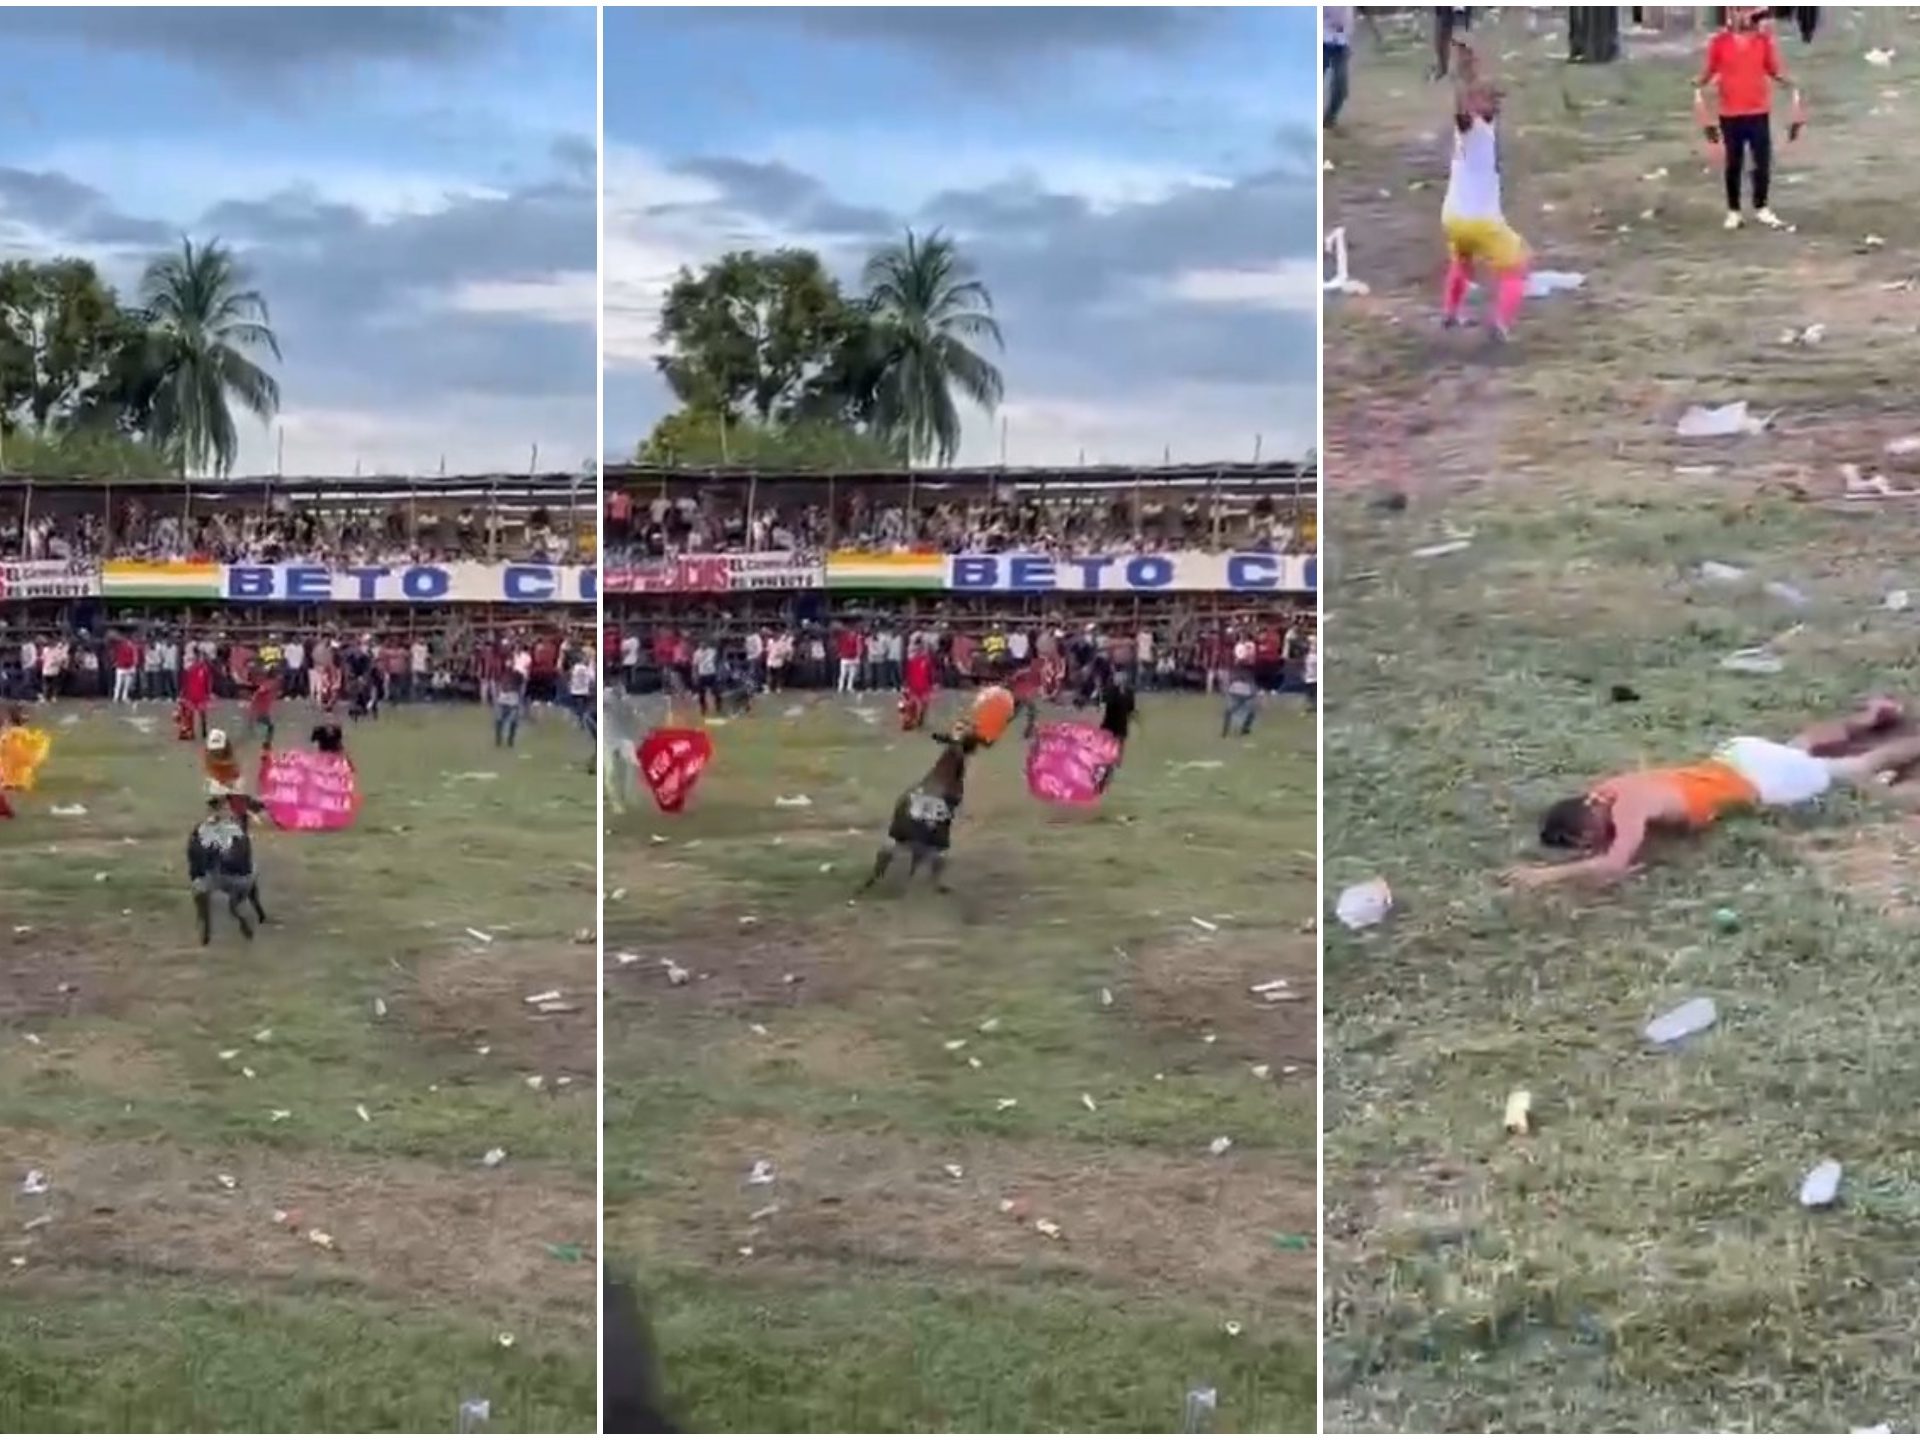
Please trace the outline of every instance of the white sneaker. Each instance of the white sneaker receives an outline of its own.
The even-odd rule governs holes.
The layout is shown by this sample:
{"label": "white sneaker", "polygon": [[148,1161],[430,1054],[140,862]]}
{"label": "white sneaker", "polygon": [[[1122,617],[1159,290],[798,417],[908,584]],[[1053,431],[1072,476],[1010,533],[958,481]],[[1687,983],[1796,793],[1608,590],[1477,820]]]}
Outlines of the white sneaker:
{"label": "white sneaker", "polygon": [[1770,228],[1785,228],[1784,222],[1768,207],[1762,207],[1756,211],[1756,219],[1764,225]]}
{"label": "white sneaker", "polygon": [[1741,228],[1744,222],[1741,214],[1737,211],[1729,211],[1725,217],[1723,224],[1724,229],[1731,231]]}

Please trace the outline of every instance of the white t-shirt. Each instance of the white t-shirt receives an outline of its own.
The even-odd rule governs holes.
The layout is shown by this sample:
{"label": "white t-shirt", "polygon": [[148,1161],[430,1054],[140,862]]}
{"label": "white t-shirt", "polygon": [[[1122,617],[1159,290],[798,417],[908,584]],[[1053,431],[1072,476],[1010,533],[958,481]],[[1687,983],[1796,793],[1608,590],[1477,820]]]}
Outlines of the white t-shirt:
{"label": "white t-shirt", "polygon": [[693,657],[693,671],[697,676],[713,676],[717,671],[717,652],[712,646],[702,645],[695,650]]}
{"label": "white t-shirt", "polygon": [[784,668],[790,660],[793,648],[793,640],[790,636],[780,635],[774,637],[768,644],[767,657],[769,668],[775,669]]}
{"label": "white t-shirt", "polygon": [[757,632],[750,631],[745,637],[744,646],[744,653],[749,662],[755,662],[761,658],[765,647],[765,643],[761,635]]}
{"label": "white t-shirt", "polygon": [[520,649],[515,652],[511,663],[513,670],[524,679],[530,676],[532,661],[531,652],[525,649]]}
{"label": "white t-shirt", "polygon": [[1318,676],[1318,651],[1317,636],[1309,642],[1303,665],[1303,677],[1306,684],[1316,684]]}
{"label": "white t-shirt", "polygon": [[1234,662],[1238,665],[1249,665],[1253,663],[1256,653],[1256,647],[1253,641],[1249,639],[1241,639],[1235,643],[1233,651]]}
{"label": "white t-shirt", "polygon": [[621,647],[621,663],[627,667],[634,667],[638,665],[640,652],[640,642],[637,635],[629,634],[622,638]]}
{"label": "white t-shirt", "polygon": [[592,663],[583,659],[572,666],[570,684],[571,693],[576,697],[585,697],[592,694],[594,682],[594,668]]}
{"label": "white t-shirt", "polygon": [[1461,220],[1499,220],[1503,214],[1496,131],[1492,123],[1475,115],[1464,132],[1456,129],[1448,190],[1443,209],[1443,218]]}
{"label": "white t-shirt", "polygon": [[296,640],[288,643],[284,648],[284,654],[285,662],[289,670],[297,672],[305,667],[306,653],[304,644]]}
{"label": "white t-shirt", "polygon": [[1154,656],[1154,637],[1151,631],[1142,629],[1136,636],[1136,655],[1139,662],[1145,664],[1152,663]]}
{"label": "white t-shirt", "polygon": [[1011,659],[1017,662],[1023,662],[1028,658],[1030,646],[1029,638],[1026,632],[1017,630],[1008,637],[1008,649]]}
{"label": "white t-shirt", "polygon": [[412,673],[424,675],[428,669],[429,658],[427,645],[423,642],[415,641],[411,647],[410,660]]}

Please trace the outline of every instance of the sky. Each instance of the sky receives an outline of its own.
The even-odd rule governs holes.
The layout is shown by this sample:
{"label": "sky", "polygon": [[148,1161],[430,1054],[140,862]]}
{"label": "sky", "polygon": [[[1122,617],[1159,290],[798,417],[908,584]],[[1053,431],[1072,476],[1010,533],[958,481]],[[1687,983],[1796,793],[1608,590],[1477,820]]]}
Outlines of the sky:
{"label": "sky", "polygon": [[960,461],[997,463],[1004,421],[1009,464],[1241,460],[1304,455],[1314,445],[1318,301],[1317,20],[1314,8],[1240,10],[999,8],[608,9],[605,18],[605,453],[625,457],[674,402],[653,367],[659,301],[674,274],[736,248],[814,248],[850,290],[868,253],[911,229],[952,233],[992,292],[1005,337],[1006,398],[997,417],[967,414]]}
{"label": "sky", "polygon": [[[130,301],[149,258],[189,237],[232,245],[266,296],[277,338],[287,474],[427,473],[525,469],[537,444],[541,469],[573,470],[596,455],[596,18],[593,9],[0,9],[0,258],[90,257]],[[271,473],[280,436],[245,417],[238,473]]]}

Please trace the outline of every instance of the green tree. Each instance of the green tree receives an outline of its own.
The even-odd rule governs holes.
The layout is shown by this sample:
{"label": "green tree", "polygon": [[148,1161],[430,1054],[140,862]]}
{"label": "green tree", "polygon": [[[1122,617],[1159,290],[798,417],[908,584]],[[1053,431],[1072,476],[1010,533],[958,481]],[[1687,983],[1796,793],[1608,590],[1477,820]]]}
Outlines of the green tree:
{"label": "green tree", "polygon": [[791,415],[812,394],[858,318],[815,253],[787,248],[770,254],[743,251],[726,254],[697,273],[682,269],[667,292],[656,337],[666,349],[656,363],[675,395],[690,410],[737,419],[751,417],[763,424]]}
{"label": "green tree", "polygon": [[42,431],[73,416],[88,403],[92,386],[108,367],[128,324],[112,288],[103,281],[90,261],[62,257],[48,262],[15,261],[0,265],[0,422],[15,427],[25,423]]}
{"label": "green tree", "polygon": [[259,351],[282,358],[263,294],[247,286],[247,274],[230,250],[216,240],[199,247],[183,236],[179,252],[155,259],[145,273],[142,292],[151,345],[144,358],[152,384],[151,437],[177,460],[181,473],[230,473],[237,454],[238,441],[231,401],[266,423],[278,413],[280,397],[278,381],[246,352]]}
{"label": "green tree", "polygon": [[959,448],[961,426],[955,392],[991,414],[1003,397],[1003,379],[999,370],[972,347],[982,340],[1005,349],[990,293],[948,237],[937,231],[922,238],[909,229],[902,242],[875,253],[865,268],[866,300],[884,357],[875,393],[874,424],[881,431],[897,438],[912,460],[950,463]]}
{"label": "green tree", "polygon": [[0,444],[0,473],[39,477],[81,479],[154,478],[174,472],[173,458],[135,437],[108,430],[76,428],[35,431],[23,429],[7,435]]}
{"label": "green tree", "polygon": [[832,419],[803,419],[779,424],[727,420],[716,412],[684,409],[661,419],[637,450],[638,463],[698,467],[730,465],[746,468],[812,470],[887,469],[902,467],[905,458],[896,445],[852,425]]}

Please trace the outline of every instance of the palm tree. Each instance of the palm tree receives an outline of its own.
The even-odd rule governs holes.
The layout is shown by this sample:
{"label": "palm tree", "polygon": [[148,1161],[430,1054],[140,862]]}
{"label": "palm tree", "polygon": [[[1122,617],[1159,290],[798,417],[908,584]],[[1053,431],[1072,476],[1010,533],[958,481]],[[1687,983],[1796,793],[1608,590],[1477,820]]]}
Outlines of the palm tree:
{"label": "palm tree", "polygon": [[153,441],[177,458],[183,473],[230,473],[237,454],[238,440],[230,398],[263,422],[270,422],[280,409],[278,381],[244,352],[262,348],[277,361],[282,357],[263,294],[246,286],[248,275],[231,251],[216,240],[200,248],[183,236],[180,252],[153,260],[144,275],[142,291],[151,340]]}
{"label": "palm tree", "polygon": [[902,442],[910,459],[949,464],[958,450],[961,426],[954,391],[991,413],[1004,397],[1002,373],[968,343],[988,339],[997,350],[1005,348],[989,291],[958,252],[953,241],[937,231],[922,238],[909,229],[902,242],[878,252],[868,260],[863,281],[884,357],[875,394],[875,429]]}

